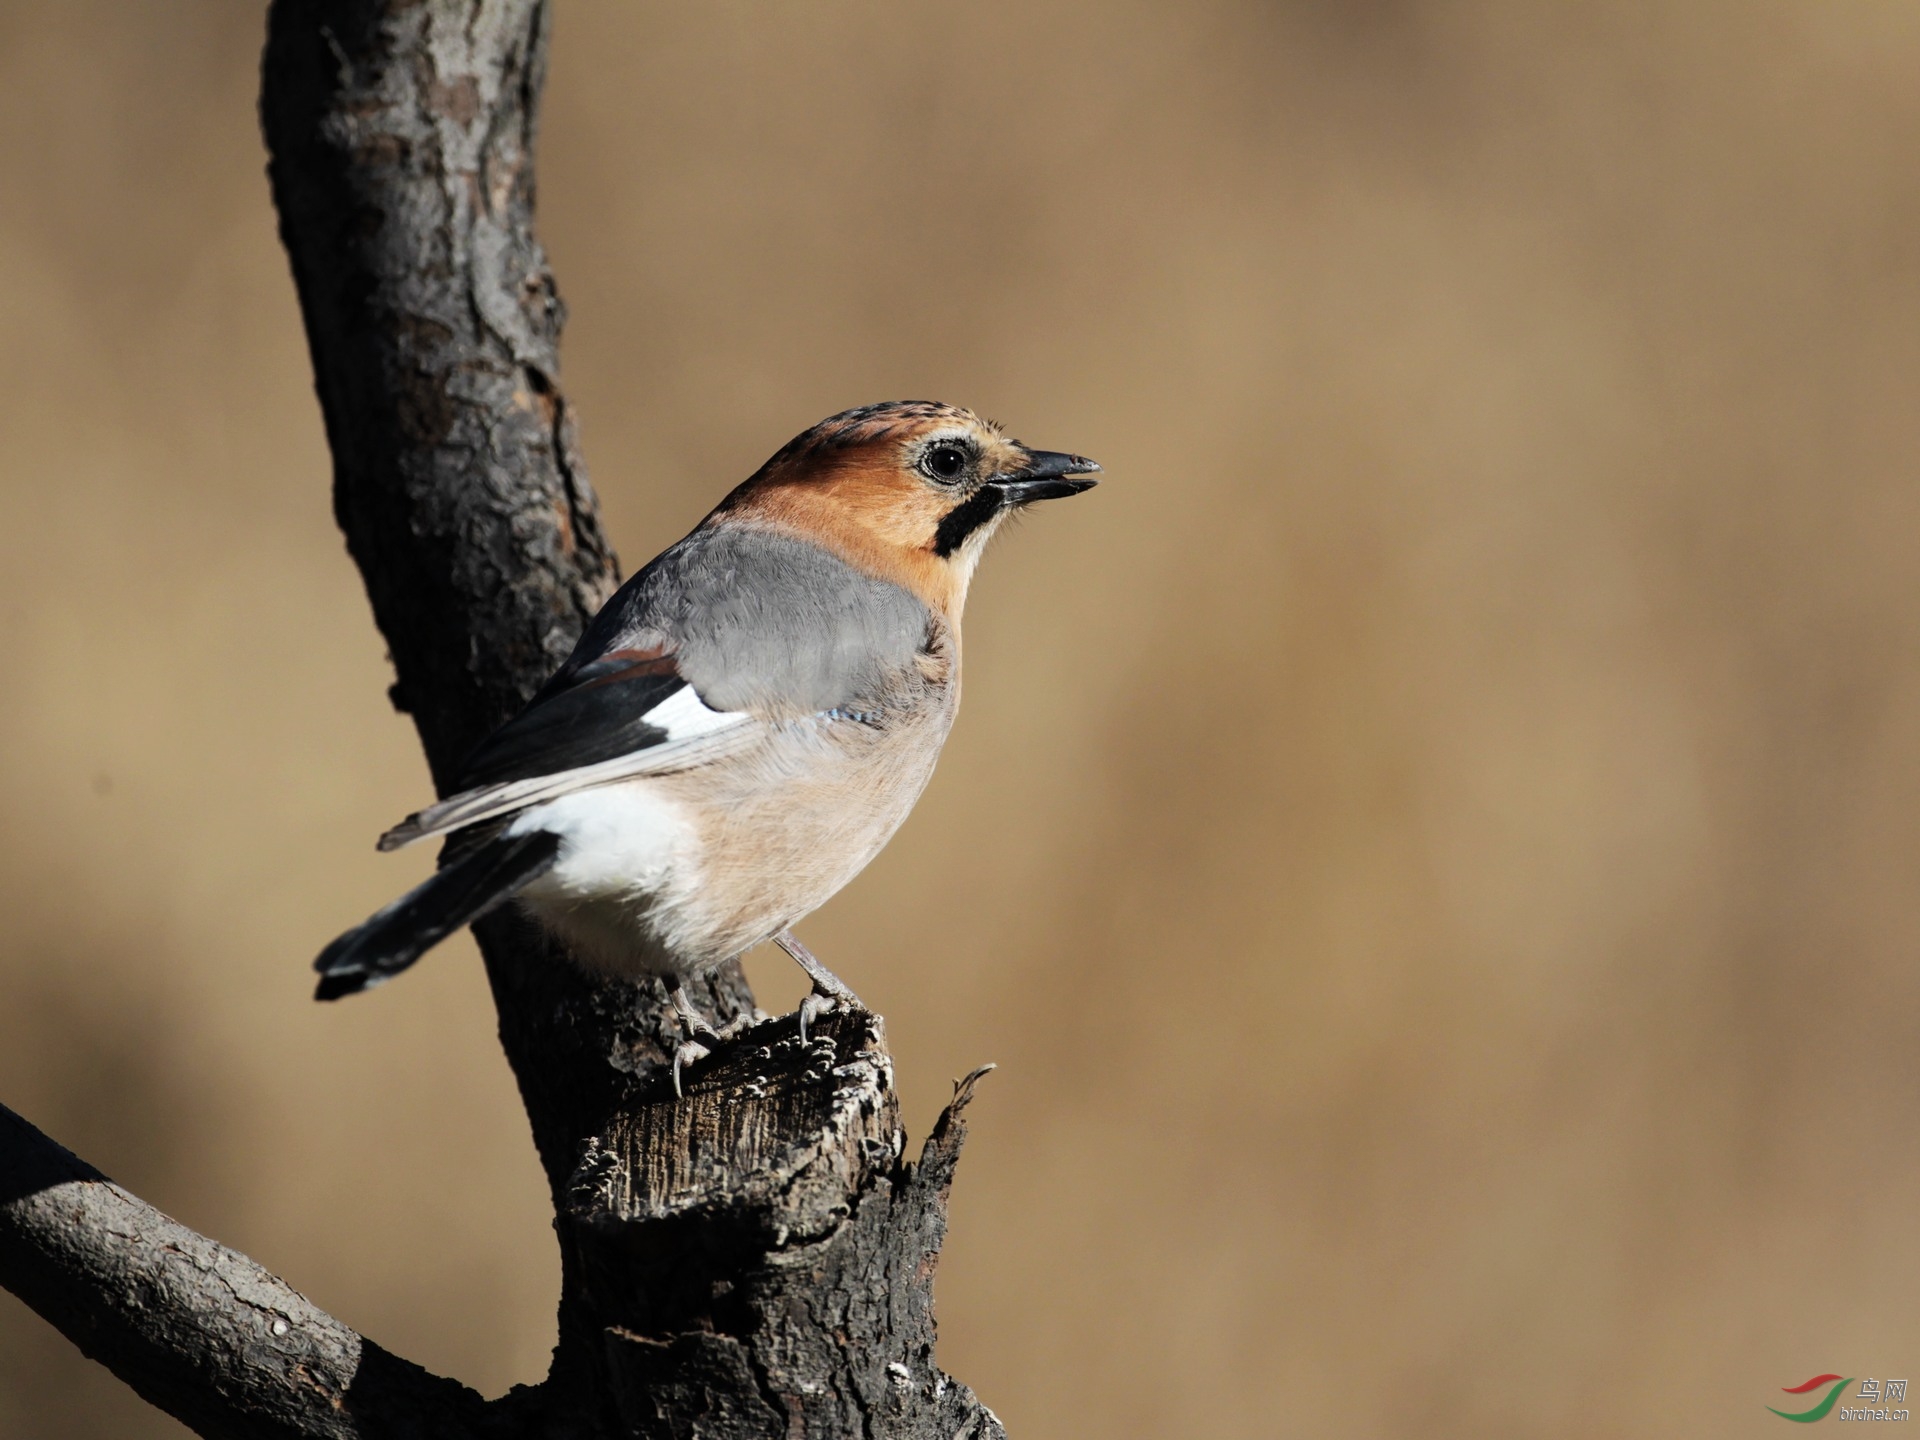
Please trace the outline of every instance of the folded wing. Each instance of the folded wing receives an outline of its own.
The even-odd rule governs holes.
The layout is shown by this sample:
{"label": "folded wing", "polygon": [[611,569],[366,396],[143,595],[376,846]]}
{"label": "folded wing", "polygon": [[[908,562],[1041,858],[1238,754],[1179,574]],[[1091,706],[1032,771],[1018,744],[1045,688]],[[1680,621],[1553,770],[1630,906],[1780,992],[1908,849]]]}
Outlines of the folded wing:
{"label": "folded wing", "polygon": [[612,651],[563,675],[520,714],[495,732],[469,760],[456,794],[411,816],[380,837],[381,850],[397,849],[418,840],[489,820],[574,790],[632,776],[666,773],[708,763],[750,739],[757,729],[750,713],[709,708],[680,673],[674,656],[659,649]]}
{"label": "folded wing", "polygon": [[897,585],[862,573],[821,548],[791,536],[748,528],[704,525],[633,577],[590,624],[573,657],[521,713],[492,735],[471,758],[454,795],[411,816],[380,839],[382,850],[487,821],[578,789],[640,775],[669,773],[713,762],[750,745],[776,717],[832,714],[845,707],[864,708],[898,676],[911,673],[932,621],[924,604]]}

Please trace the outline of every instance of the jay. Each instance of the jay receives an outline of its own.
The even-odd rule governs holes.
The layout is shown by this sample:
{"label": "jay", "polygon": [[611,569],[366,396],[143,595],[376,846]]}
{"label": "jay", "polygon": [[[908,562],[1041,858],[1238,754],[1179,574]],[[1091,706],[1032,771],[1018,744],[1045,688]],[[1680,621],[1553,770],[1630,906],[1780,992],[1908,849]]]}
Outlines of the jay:
{"label": "jay", "polygon": [[1084,492],[1101,467],[1083,456],[1030,449],[966,409],[928,402],[888,402],[835,414],[790,441],[689,533],[628,580],[589,624],[570,657],[525,708],[478,746],[451,796],[408,817],[379,840],[384,851],[436,836],[455,836],[433,877],[331,943],[316,961],[322,1000],[356,993],[400,973],[443,938],[511,898],[562,941],[579,963],[608,975],[663,978],[687,1035],[674,1067],[706,1053],[693,1036],[710,1032],[679,983],[773,939],[814,981],[800,1021],[857,998],[794,938],[791,927],[845,886],[887,843],[927,784],[960,702],[961,613],[975,567],[997,527],[1027,504]]}

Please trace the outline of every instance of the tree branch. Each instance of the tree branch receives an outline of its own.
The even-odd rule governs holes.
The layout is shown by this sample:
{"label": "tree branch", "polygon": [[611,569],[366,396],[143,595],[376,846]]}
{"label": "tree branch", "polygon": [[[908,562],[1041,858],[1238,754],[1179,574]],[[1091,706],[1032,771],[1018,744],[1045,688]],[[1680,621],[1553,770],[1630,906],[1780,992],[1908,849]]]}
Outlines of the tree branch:
{"label": "tree branch", "polygon": [[[492,1403],[378,1350],[251,1262],[159,1216],[23,1124],[0,1130],[1,1280],[142,1394],[207,1435],[685,1437],[713,1440],[1004,1440],[998,1420],[935,1365],[932,1284],[972,1081],[962,1082],[917,1165],[907,1164],[882,1022],[867,1013],[832,1013],[803,1045],[793,1019],[761,1020],[694,1070],[682,1099],[666,1074],[680,1030],[660,984],[593,980],[517,914],[501,912],[476,926],[511,1063],[553,1198],[562,1263],[559,1341],[547,1381]],[[438,782],[545,680],[618,580],[558,380],[559,298],[532,230],[534,113],[544,71],[548,12],[543,0],[273,0],[260,102],[272,188],[305,322],[334,466],[335,509],[397,669],[394,703],[413,715]],[[688,985],[696,1002],[719,1022],[758,1014],[737,964]]]}
{"label": "tree branch", "polygon": [[355,1440],[419,1435],[480,1436],[487,1406],[477,1393],[380,1350],[246,1257],[197,1234],[126,1192],[9,1110],[0,1106],[0,1282],[149,1401],[207,1437]]}

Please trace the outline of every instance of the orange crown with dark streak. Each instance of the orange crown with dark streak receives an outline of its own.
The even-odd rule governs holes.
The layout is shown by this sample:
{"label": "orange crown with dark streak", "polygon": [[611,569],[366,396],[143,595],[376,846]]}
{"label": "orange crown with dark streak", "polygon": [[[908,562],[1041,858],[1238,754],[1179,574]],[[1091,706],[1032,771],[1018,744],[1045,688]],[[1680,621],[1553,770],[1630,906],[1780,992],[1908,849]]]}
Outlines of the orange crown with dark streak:
{"label": "orange crown with dark streak", "polygon": [[970,580],[988,538],[1009,513],[1037,500],[1073,494],[1090,487],[1100,466],[1082,456],[1032,450],[969,410],[936,402],[904,401],[858,407],[830,417],[794,438],[723,501],[706,522],[765,525],[822,545],[862,571],[904,586],[953,622],[958,621]]}

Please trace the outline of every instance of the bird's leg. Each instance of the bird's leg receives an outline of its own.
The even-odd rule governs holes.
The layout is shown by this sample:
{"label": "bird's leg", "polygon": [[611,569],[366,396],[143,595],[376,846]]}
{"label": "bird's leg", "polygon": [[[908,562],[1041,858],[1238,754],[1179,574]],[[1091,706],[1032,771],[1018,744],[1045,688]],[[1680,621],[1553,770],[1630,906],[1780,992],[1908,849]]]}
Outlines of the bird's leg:
{"label": "bird's leg", "polygon": [[790,929],[784,929],[773,937],[775,943],[799,965],[812,981],[813,989],[803,1000],[798,1011],[800,1040],[805,1043],[809,1023],[820,1016],[833,1010],[837,1004],[845,1004],[851,1009],[866,1009],[858,996],[803,945]]}
{"label": "bird's leg", "polygon": [[862,1009],[867,1008],[846,983],[833,974],[818,958],[811,953],[790,929],[784,929],[773,937],[774,942],[796,962],[810,978],[817,993]]}
{"label": "bird's leg", "polygon": [[683,1038],[673,1055],[673,1082],[677,1098],[682,1096],[681,1073],[683,1066],[707,1057],[712,1052],[693,1037],[704,1034],[717,1040],[722,1038],[709,1022],[699,1015],[686,995],[679,976],[670,974],[666,978],[669,999],[683,1030]]}

